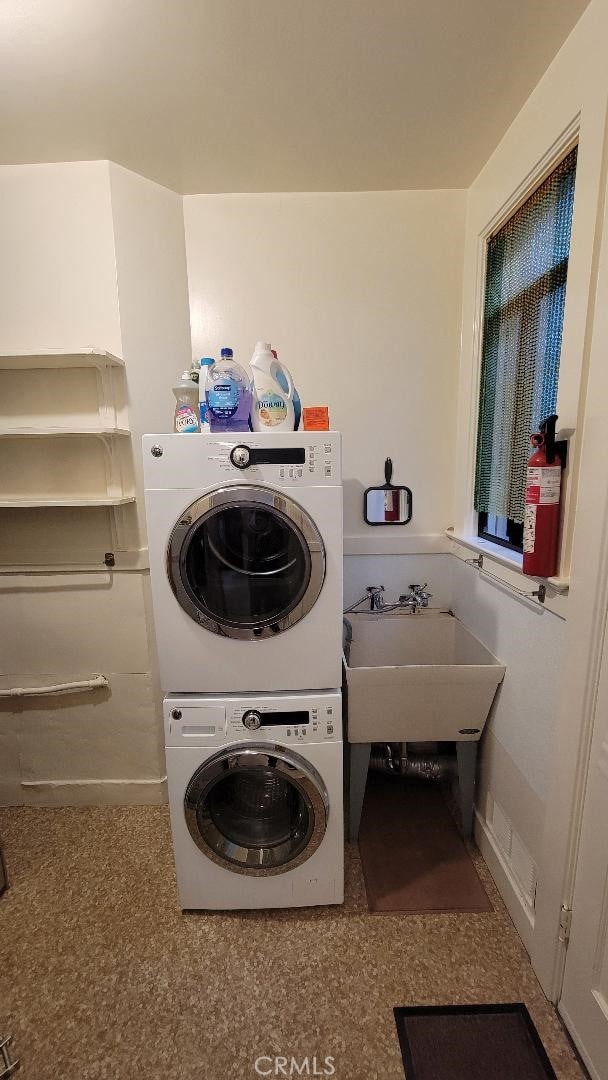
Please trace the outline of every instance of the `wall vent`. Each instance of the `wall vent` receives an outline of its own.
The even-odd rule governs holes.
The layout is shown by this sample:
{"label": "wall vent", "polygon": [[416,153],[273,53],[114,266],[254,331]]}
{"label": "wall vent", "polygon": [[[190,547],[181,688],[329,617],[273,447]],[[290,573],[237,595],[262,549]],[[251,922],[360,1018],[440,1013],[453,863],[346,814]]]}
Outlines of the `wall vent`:
{"label": "wall vent", "polygon": [[537,868],[530,854],[502,808],[490,795],[487,800],[486,819],[501,855],[522,893],[528,906],[534,911],[537,875]]}

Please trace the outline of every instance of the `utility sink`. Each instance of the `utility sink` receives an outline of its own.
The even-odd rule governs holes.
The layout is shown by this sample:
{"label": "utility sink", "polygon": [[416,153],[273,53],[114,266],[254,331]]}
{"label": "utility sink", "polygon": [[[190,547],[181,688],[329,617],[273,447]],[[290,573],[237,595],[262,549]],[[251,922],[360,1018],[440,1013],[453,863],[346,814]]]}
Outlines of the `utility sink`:
{"label": "utility sink", "polygon": [[352,629],[352,641],[346,625],[345,661],[348,696],[348,741],[352,743],[427,741],[472,741],[479,740],[497,689],[505,674],[505,666],[450,612],[423,610],[414,614],[405,611],[349,614],[345,621]]}
{"label": "utility sink", "polygon": [[505,674],[505,668],[481,642],[449,612],[427,610],[415,612],[399,611],[349,614],[345,621],[344,657],[347,688],[349,827],[351,840],[358,836],[372,742],[402,743],[455,741],[456,748],[462,827],[466,837],[472,836],[475,790],[477,746],[497,689]]}

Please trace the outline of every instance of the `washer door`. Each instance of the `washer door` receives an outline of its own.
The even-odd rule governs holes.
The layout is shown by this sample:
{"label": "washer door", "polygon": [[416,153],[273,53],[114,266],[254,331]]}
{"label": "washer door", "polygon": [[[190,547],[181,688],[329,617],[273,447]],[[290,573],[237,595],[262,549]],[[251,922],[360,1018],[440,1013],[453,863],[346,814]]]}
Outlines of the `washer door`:
{"label": "washer door", "polygon": [[226,636],[247,639],[269,637],[288,629],[308,613],[319,596],[325,576],[325,551],[319,531],[304,509],[287,497],[262,487],[234,485],[214,491],[193,503],[173,529],[168,546],[168,575],[177,600],[188,614],[207,629]]}
{"label": "washer door", "polygon": [[317,770],[297,754],[279,746],[247,743],[226,748],[215,755],[199,768],[190,781],[184,799],[185,817],[190,834],[200,850],[213,861],[235,872],[255,876],[277,875],[293,869],[307,860],[319,846],[326,832],[329,807],[327,790]]}

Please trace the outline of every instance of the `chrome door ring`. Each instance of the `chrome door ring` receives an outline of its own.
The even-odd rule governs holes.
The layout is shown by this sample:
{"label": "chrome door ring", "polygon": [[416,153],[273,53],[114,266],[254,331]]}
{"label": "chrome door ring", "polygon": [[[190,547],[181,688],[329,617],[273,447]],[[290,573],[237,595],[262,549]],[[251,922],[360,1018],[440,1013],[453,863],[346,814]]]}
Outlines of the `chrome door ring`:
{"label": "chrome door ring", "polygon": [[[322,778],[314,766],[299,755],[279,745],[264,743],[243,743],[226,747],[211,757],[196,770],[189,782],[184,798],[184,812],[189,833],[200,851],[217,864],[236,873],[252,876],[270,876],[285,873],[301,865],[317,850],[325,835],[329,813],[329,796]],[[198,807],[205,801],[210,791],[230,770],[256,767],[276,769],[278,775],[288,781],[304,799],[312,819],[304,839],[293,858],[288,858],[289,844],[285,843],[276,847],[250,848],[233,843],[213,825],[213,838],[217,847],[210,844],[200,831],[197,814]]]}
{"label": "chrome door ring", "polygon": [[[258,640],[274,636],[288,629],[303,618],[311,609],[318,598],[324,583],[326,568],[325,550],[322,538],[314,522],[303,508],[287,496],[268,488],[251,485],[232,485],[216,489],[194,501],[184,512],[172,530],[167,547],[167,575],[177,601],[191,618],[209,631],[223,636],[244,640]],[[185,581],[185,559],[191,534],[208,516],[230,506],[238,507],[240,503],[249,506],[259,505],[274,511],[298,532],[307,549],[310,561],[309,579],[303,595],[281,618],[275,618],[249,626],[235,625],[214,617],[197,599]]]}

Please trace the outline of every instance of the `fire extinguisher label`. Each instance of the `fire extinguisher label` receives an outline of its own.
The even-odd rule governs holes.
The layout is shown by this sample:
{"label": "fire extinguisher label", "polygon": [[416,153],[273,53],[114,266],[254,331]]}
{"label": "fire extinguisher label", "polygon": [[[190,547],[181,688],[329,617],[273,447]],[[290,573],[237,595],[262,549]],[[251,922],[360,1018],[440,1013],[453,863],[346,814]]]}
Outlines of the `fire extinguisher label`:
{"label": "fire extinguisher label", "polygon": [[523,550],[524,554],[533,554],[535,549],[536,518],[537,514],[537,505],[534,503],[528,503],[525,508],[525,513],[523,527]]}
{"label": "fire extinguisher label", "polygon": [[550,467],[546,468],[538,467],[529,467],[527,471],[526,501],[528,505],[532,504],[547,505],[558,504],[560,500],[561,468]]}

